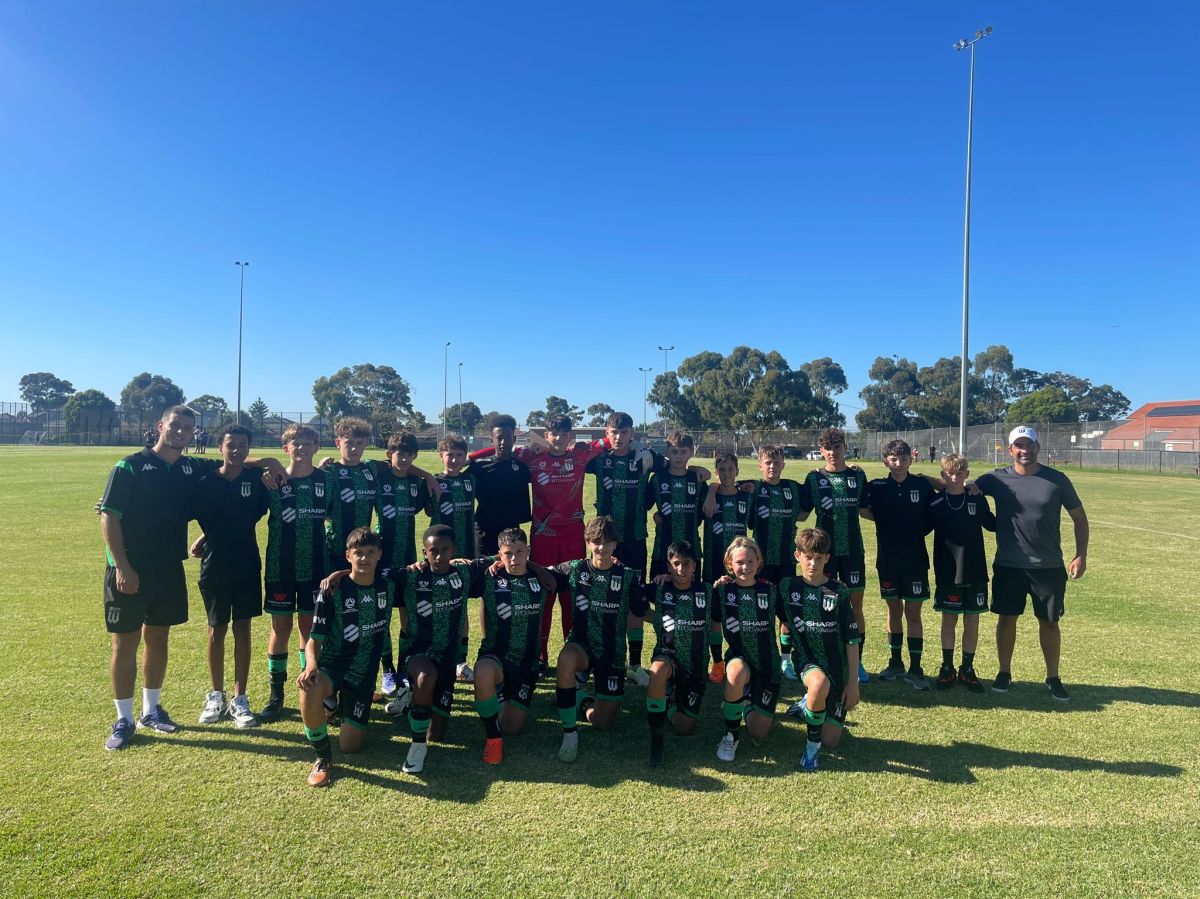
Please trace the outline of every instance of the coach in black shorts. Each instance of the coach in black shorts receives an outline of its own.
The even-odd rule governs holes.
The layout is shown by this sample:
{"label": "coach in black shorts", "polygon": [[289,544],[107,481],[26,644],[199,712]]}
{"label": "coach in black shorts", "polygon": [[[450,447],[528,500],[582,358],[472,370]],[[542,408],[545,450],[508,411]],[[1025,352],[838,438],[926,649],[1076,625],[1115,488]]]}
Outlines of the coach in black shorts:
{"label": "coach in black shorts", "polygon": [[[1005,693],[1011,684],[1011,660],[1015,644],[1017,618],[1024,613],[1028,597],[1032,597],[1046,668],[1046,683],[1055,700],[1066,701],[1070,698],[1058,675],[1061,641],[1059,621],[1063,615],[1067,579],[1080,579],[1086,570],[1089,529],[1084,507],[1067,475],[1038,463],[1038,435],[1034,427],[1020,426],[1009,433],[1009,452],[1014,465],[981,476],[976,483],[981,491],[995,500],[997,549],[993,564],[992,609],[999,617],[997,625],[997,650],[1000,669],[991,689]],[[1074,523],[1075,555],[1066,567],[1060,547],[1061,510],[1065,509]]]}

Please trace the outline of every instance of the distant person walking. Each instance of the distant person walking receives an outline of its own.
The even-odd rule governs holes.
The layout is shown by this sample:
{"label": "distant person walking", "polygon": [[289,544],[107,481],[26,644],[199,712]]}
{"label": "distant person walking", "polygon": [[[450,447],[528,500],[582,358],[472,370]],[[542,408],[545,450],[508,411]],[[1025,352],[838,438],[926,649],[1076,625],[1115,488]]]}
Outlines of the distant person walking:
{"label": "distant person walking", "polygon": [[[1090,529],[1084,508],[1069,478],[1061,472],[1038,463],[1038,432],[1030,426],[1015,427],[1008,435],[1009,453],[1014,465],[981,476],[976,483],[980,490],[995,501],[997,550],[994,560],[992,611],[999,616],[996,635],[999,670],[991,689],[1006,693],[1011,683],[1011,661],[1015,644],[1017,619],[1024,613],[1028,597],[1032,597],[1046,669],[1046,683],[1054,699],[1065,702],[1070,698],[1058,675],[1061,644],[1059,621],[1063,615],[1067,580],[1081,578],[1085,572]],[[1075,555],[1065,567],[1060,545],[1061,510],[1065,509],[1074,523]]]}
{"label": "distant person walking", "polygon": [[936,445],[930,445],[929,450],[929,457],[928,461],[932,463],[937,463],[937,449]]}

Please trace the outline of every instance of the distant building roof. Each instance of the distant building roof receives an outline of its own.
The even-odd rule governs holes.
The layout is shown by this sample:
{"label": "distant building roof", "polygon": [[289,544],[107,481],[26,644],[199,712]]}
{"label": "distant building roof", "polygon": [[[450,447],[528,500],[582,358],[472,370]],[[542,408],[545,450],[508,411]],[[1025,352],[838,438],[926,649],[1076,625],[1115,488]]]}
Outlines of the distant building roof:
{"label": "distant building roof", "polygon": [[[1148,443],[1175,444],[1186,443],[1200,447],[1200,400],[1186,401],[1168,401],[1147,403],[1133,412],[1129,419],[1106,433],[1102,440],[1102,447],[1108,449],[1124,449],[1143,448]],[[1135,442],[1141,447],[1133,447]]]}

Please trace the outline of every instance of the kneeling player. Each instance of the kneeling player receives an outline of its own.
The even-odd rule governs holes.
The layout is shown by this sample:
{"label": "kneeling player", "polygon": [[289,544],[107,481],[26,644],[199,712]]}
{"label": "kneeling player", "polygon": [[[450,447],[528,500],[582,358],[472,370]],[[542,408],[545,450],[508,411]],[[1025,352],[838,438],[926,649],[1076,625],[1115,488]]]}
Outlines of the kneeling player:
{"label": "kneeling player", "polygon": [[804,719],[807,725],[807,743],[802,762],[804,771],[817,771],[819,754],[823,744],[834,746],[839,742],[846,715],[859,702],[859,681],[857,674],[860,637],[847,586],[829,578],[825,573],[832,546],[831,536],[819,529],[804,529],[796,538],[796,557],[802,576],[784,580],[779,587],[785,601],[794,649],[794,662],[805,688],[805,696],[787,712]]}
{"label": "kneeling player", "polygon": [[[618,531],[610,516],[594,518],[585,528],[585,541],[590,558],[561,564],[549,570],[556,573],[559,589],[570,589],[574,599],[574,618],[572,631],[557,660],[556,698],[564,733],[558,756],[562,762],[574,762],[578,754],[577,722],[580,714],[597,729],[607,730],[612,727],[625,687],[625,663],[628,634],[641,632],[641,623],[646,610],[641,571],[618,564],[614,556],[618,541]],[[584,692],[588,672],[595,676],[596,696],[594,701]]]}
{"label": "kneeling player", "polygon": [[339,694],[343,727],[338,740],[342,753],[356,753],[364,742],[374,684],[393,605],[393,587],[376,570],[383,550],[380,536],[366,528],[357,528],[347,536],[346,557],[351,566],[348,578],[342,578],[328,596],[321,594],[316,599],[313,623],[306,649],[306,668],[297,680],[305,734],[318,756],[307,780],[311,786],[327,786],[331,775],[331,751],[324,700]]}
{"label": "kneeling player", "polygon": [[717,757],[723,761],[734,761],[739,743],[739,735],[747,693],[751,709],[745,714],[747,731],[753,739],[762,739],[770,730],[781,685],[781,668],[775,620],[784,621],[785,611],[776,586],[757,577],[763,565],[762,554],[756,541],[740,536],[729,545],[724,560],[729,576],[722,578],[714,587],[714,599],[720,603],[723,617],[724,637],[727,643],[725,688],[723,705],[726,732],[717,748]]}
{"label": "kneeling player", "polygon": [[[651,737],[650,764],[654,768],[662,764],[664,749],[664,726],[669,718],[675,733],[690,736],[694,731],[705,689],[708,670],[707,646],[721,644],[720,613],[713,600],[712,587],[698,579],[696,553],[692,545],[685,541],[675,541],[666,548],[666,560],[671,579],[656,586],[654,624],[656,644],[652,659],[646,704]],[[673,688],[675,710],[669,713],[667,702],[668,687]]]}

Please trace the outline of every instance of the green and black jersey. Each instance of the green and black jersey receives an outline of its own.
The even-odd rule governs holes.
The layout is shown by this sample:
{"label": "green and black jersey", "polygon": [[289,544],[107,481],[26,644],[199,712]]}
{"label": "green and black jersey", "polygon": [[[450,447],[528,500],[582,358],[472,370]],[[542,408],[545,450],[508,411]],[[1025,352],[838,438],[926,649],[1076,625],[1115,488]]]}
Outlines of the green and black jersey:
{"label": "green and black jersey", "polygon": [[731,495],[716,494],[717,508],[714,516],[704,518],[703,575],[703,579],[710,584],[725,574],[724,557],[726,550],[735,537],[747,535],[754,502],[750,494],[740,490]]}
{"label": "green and black jersey", "polygon": [[595,568],[589,560],[576,560],[551,567],[559,582],[558,590],[570,590],[573,597],[574,617],[570,640],[584,647],[593,665],[618,669],[624,669],[627,650],[628,614],[642,618],[648,610],[640,572],[617,563],[605,570]]}
{"label": "green and black jersey", "polygon": [[492,655],[524,671],[536,670],[540,653],[540,629],[547,596],[538,579],[532,572],[517,576],[502,571],[494,576],[487,572],[493,561],[489,558],[471,564],[476,574],[470,594],[482,597],[484,629],[479,651],[480,655]]}
{"label": "green and black jersey", "polygon": [[835,685],[834,697],[848,682],[849,672],[847,649],[848,645],[861,643],[861,634],[852,611],[849,588],[835,580],[828,580],[821,586],[811,586],[800,577],[782,579],[779,589],[786,603],[788,625],[794,649],[793,656],[797,671],[802,671],[804,666],[815,665],[825,671]]}
{"label": "green and black jersey", "polygon": [[330,507],[327,549],[332,559],[340,559],[346,554],[346,538],[356,527],[370,527],[376,492],[375,466],[370,462],[361,462],[353,467],[338,461],[329,466],[327,470],[330,474],[334,493]]}
{"label": "green and black jersey", "polygon": [[791,565],[794,559],[795,547],[794,542],[796,525],[801,511],[800,498],[800,485],[789,479],[783,479],[774,485],[762,480],[753,482],[752,496],[754,505],[750,522],[750,529],[763,554],[765,566]]}
{"label": "green and black jersey", "polygon": [[435,509],[434,524],[445,524],[453,529],[457,555],[461,557],[474,557],[476,550],[475,517],[475,477],[470,471],[457,475],[437,474],[436,478],[442,492],[439,506]]}
{"label": "green and black jersey", "polygon": [[[161,567],[186,559],[188,554],[188,521],[194,515],[193,500],[201,480],[221,466],[219,461],[202,460],[183,455],[175,463],[168,463],[148,448],[123,458],[112,468],[101,502],[101,510],[120,518],[126,554],[133,569]],[[109,553],[108,564],[112,567],[116,563]]]}
{"label": "green and black jersey", "polygon": [[814,470],[807,475],[801,497],[801,511],[806,514],[816,509],[816,526],[830,535],[832,542],[831,554],[835,556],[861,557],[865,553],[858,510],[871,507],[867,476],[861,469],[848,468],[843,471]]}
{"label": "green and black jersey", "polygon": [[267,582],[304,582],[321,580],[327,573],[328,565],[325,547],[325,524],[332,494],[332,478],[328,471],[317,469],[305,477],[292,477],[281,487],[268,491],[268,538],[264,576]]}
{"label": "green and black jersey", "polygon": [[392,569],[386,572],[386,576],[401,588],[407,619],[406,632],[402,637],[399,653],[402,660],[417,654],[427,655],[438,666],[453,665],[457,659],[464,617],[467,613],[467,598],[472,578],[472,569],[469,564],[459,563],[451,565],[449,572],[441,574],[435,573],[426,565],[415,571]]}
{"label": "green and black jersey", "polygon": [[766,581],[760,580],[749,586],[741,586],[733,582],[715,587],[713,592],[721,604],[724,639],[728,645],[727,658],[741,658],[754,669],[773,679],[779,678],[780,658],[776,621],[786,622],[786,612],[781,594],[775,586]]}
{"label": "green and black jersey", "polygon": [[386,568],[399,568],[415,563],[417,559],[416,532],[416,516],[420,511],[432,512],[429,491],[424,478],[413,475],[398,476],[387,462],[375,463],[376,491],[374,509],[377,528],[383,541],[383,553],[381,565]]}
{"label": "green and black jersey", "polygon": [[372,585],[363,586],[355,583],[349,575],[342,578],[338,586],[328,598],[319,593],[316,599],[311,638],[321,643],[319,667],[337,675],[342,683],[352,688],[373,689],[380,658],[386,643],[394,598],[394,586],[378,573]]}
{"label": "green and black jersey", "polygon": [[632,451],[623,456],[616,456],[608,449],[588,462],[587,470],[595,475],[597,516],[612,516],[618,531],[618,542],[645,540],[647,536],[646,512],[653,505],[654,499],[648,488],[649,477],[657,470],[665,470],[665,459],[652,451],[647,451],[649,458],[644,462],[639,459],[639,454]]}
{"label": "green and black jersey", "polygon": [[668,469],[655,472],[650,478],[649,488],[661,519],[656,528],[654,547],[654,557],[665,571],[667,549],[672,541],[686,541],[699,554],[699,529],[700,511],[706,496],[706,487],[699,479],[695,471],[689,470],[681,475],[672,474]]}
{"label": "green and black jersey", "polygon": [[721,622],[721,609],[714,600],[713,587],[697,579],[683,591],[670,582],[658,585],[655,590],[655,608],[653,624],[656,638],[655,655],[663,654],[672,658],[684,676],[701,681],[707,676],[709,663],[708,638],[713,623]]}

